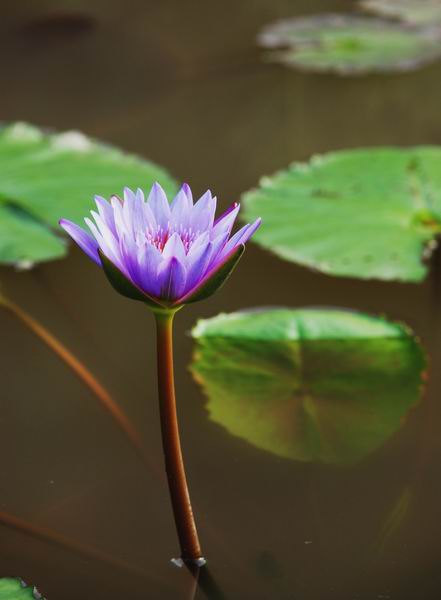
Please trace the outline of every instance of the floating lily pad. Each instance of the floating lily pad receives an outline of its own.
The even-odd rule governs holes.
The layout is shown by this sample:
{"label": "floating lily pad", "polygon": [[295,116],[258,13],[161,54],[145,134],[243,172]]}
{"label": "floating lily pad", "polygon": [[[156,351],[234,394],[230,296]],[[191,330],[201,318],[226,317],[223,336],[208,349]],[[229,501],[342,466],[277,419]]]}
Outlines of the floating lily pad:
{"label": "floating lily pad", "polygon": [[426,25],[432,25],[441,23],[441,0],[362,0],[359,4],[361,8],[379,15],[395,18],[411,24]]}
{"label": "floating lily pad", "polygon": [[428,272],[422,258],[428,258],[436,245],[437,237],[441,231],[441,147],[417,147],[407,149],[390,148],[362,149],[336,152],[314,157],[309,163],[294,164],[288,169],[261,180],[260,187],[244,194],[245,220],[253,220],[257,215],[263,218],[263,226],[257,231],[253,240],[285,259],[314,268],[332,275],[420,282]]}
{"label": "floating lily pad", "polygon": [[333,71],[346,75],[373,72],[407,71],[441,57],[441,34],[437,29],[412,27],[386,20],[348,15],[326,14],[315,16],[282,20],[269,25],[263,29],[258,38],[259,43],[266,48],[284,48],[281,50],[272,52],[267,55],[268,60],[311,71]]}
{"label": "floating lily pad", "polygon": [[422,350],[410,332],[403,326],[363,314],[339,310],[318,310],[267,309],[224,314],[198,322],[192,333],[197,340],[192,371],[207,393],[209,417],[233,434],[260,448],[290,459],[338,464],[351,464],[361,459],[379,447],[402,425],[407,412],[419,401],[425,358]]}
{"label": "floating lily pad", "polygon": [[20,579],[14,578],[0,578],[0,600],[45,600],[39,592],[38,592],[36,588],[26,586]]}
{"label": "floating lily pad", "polygon": [[30,125],[19,123],[0,129],[0,263],[25,265],[62,257],[66,252],[66,244],[58,227],[58,220],[63,216],[79,223],[93,207],[93,196],[97,194],[107,196],[116,193],[120,194],[125,186],[148,189],[156,179],[171,193],[176,189],[175,183],[163,169],[147,161],[90,139],[77,131],[59,134],[48,134]]}

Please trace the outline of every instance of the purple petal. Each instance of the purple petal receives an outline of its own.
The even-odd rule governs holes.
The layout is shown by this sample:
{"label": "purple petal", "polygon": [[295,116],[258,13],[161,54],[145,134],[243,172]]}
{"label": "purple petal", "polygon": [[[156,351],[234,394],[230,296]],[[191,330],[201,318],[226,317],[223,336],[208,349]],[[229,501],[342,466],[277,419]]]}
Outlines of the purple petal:
{"label": "purple petal", "polygon": [[146,229],[149,229],[150,231],[154,231],[157,229],[158,225],[155,217],[149,205],[145,202],[143,202],[142,207],[144,215],[144,220],[147,225]]}
{"label": "purple petal", "polygon": [[133,283],[137,284],[138,268],[137,251],[137,247],[134,241],[127,236],[124,236],[119,239],[119,248],[122,262],[129,277]]}
{"label": "purple petal", "polygon": [[160,297],[165,300],[173,301],[178,299],[182,295],[185,288],[186,276],[186,272],[185,268],[179,260],[175,257],[171,257],[164,260],[160,265],[158,271],[158,277],[160,288]]}
{"label": "purple petal", "polygon": [[97,264],[102,267],[98,253],[98,243],[86,232],[80,227],[71,221],[64,219],[60,219],[59,224],[66,232],[88,256]]}
{"label": "purple petal", "polygon": [[158,225],[163,228],[166,229],[171,218],[170,207],[165,193],[161,186],[156,182],[152,187],[147,202],[155,218]]}
{"label": "purple petal", "polygon": [[212,238],[216,237],[222,233],[228,232],[230,234],[236,218],[238,213],[240,209],[240,204],[234,203],[221,217],[217,219],[212,230]]}
{"label": "purple petal", "polygon": [[159,266],[163,261],[162,253],[150,244],[146,244],[143,248],[138,248],[139,278],[139,284],[142,289],[151,295],[159,297],[160,293],[160,287],[158,275],[158,270]]}
{"label": "purple petal", "polygon": [[126,187],[125,186],[123,195],[124,197],[124,202],[132,202],[135,200],[136,196],[135,194],[130,188]]}
{"label": "purple petal", "polygon": [[240,244],[245,244],[261,224],[261,219],[259,218],[252,224],[247,224],[234,234],[234,235],[228,242],[222,252],[222,257],[231,252],[234,248]]}
{"label": "purple petal", "polygon": [[200,245],[192,254],[187,256],[188,259],[187,264],[187,273],[186,290],[188,290],[195,286],[203,277],[209,264],[213,250],[213,243],[208,241],[205,245]]}
{"label": "purple petal", "polygon": [[122,206],[124,221],[126,228],[132,229],[132,225],[133,219],[132,214],[136,198],[136,197],[133,191],[126,187],[125,186],[123,196],[124,200],[123,201]]}
{"label": "purple petal", "polygon": [[187,254],[188,258],[191,258],[192,254],[197,251],[200,246],[204,246],[205,247],[210,240],[210,236],[209,232],[204,232],[195,239],[191,245]]}
{"label": "purple petal", "polygon": [[136,196],[140,202],[145,203],[145,196],[143,191],[141,188],[137,188],[136,195]]}
{"label": "purple petal", "polygon": [[191,226],[194,232],[201,232],[207,230],[213,226],[215,212],[216,210],[216,197],[213,198],[209,189],[195,204],[191,213]]}
{"label": "purple petal", "polygon": [[186,286],[185,294],[184,294],[177,300],[180,302],[184,302],[194,294],[213,276],[214,276],[230,258],[237,248],[233,248],[235,249],[226,255],[222,257],[222,259],[211,264],[209,268],[205,273],[203,277],[196,282],[193,286]]}
{"label": "purple petal", "polygon": [[99,215],[93,212],[95,220],[99,222],[99,228],[90,218],[85,218],[85,221],[99,245],[100,248],[104,253],[120,270],[125,270],[121,258],[121,254],[118,242],[109,229],[107,229],[101,221]]}
{"label": "purple petal", "polygon": [[112,207],[108,201],[102,197],[97,195],[95,198],[96,205],[100,216],[103,221],[110,230],[116,235],[115,223],[114,218],[114,212]]}
{"label": "purple petal", "polygon": [[173,227],[178,230],[182,229],[186,229],[189,225],[189,221],[192,207],[192,203],[188,196],[182,187],[174,199],[171,205],[171,218],[170,220]]}
{"label": "purple petal", "polygon": [[184,182],[181,187],[182,191],[186,194],[191,205],[193,205],[193,198],[190,186],[186,183]]}
{"label": "purple petal", "polygon": [[117,196],[111,196],[111,205],[113,212],[114,217],[115,229],[116,234],[115,237],[121,237],[125,234],[127,230],[125,222],[125,218],[123,212],[123,203],[121,199]]}
{"label": "purple petal", "polygon": [[165,245],[162,254],[163,258],[166,259],[172,257],[178,258],[180,262],[184,263],[186,256],[185,249],[181,238],[178,233],[174,233],[168,240]]}
{"label": "purple petal", "polygon": [[144,248],[138,248],[137,245],[125,236],[120,242],[121,251],[123,262],[133,283],[149,295],[159,295],[159,288],[157,274],[157,268],[162,259],[161,253],[153,246],[149,244],[145,244]]}
{"label": "purple petal", "polygon": [[210,257],[210,263],[209,267],[210,269],[214,266],[221,254],[228,240],[229,235],[228,231],[216,237],[212,242],[212,253]]}
{"label": "purple petal", "polygon": [[124,193],[125,200],[123,210],[126,226],[132,233],[133,239],[136,239],[138,232],[144,233],[147,228],[148,224],[146,221],[143,206],[144,205],[143,198],[143,194],[141,190],[138,190],[136,194],[132,192],[129,188],[125,188]]}

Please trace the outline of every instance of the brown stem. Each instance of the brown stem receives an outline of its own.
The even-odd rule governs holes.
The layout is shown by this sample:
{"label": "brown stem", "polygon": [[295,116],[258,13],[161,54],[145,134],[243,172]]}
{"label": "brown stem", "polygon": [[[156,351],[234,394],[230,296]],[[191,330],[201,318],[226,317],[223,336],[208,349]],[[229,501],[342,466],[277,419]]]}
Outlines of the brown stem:
{"label": "brown stem", "polygon": [[157,360],[160,415],[164,458],[175,522],[181,548],[181,557],[186,562],[204,564],[192,509],[186,478],[181,448],[175,398],[173,360],[173,346],[172,331],[174,311],[159,311],[155,313],[157,330]]}
{"label": "brown stem", "polygon": [[109,393],[80,360],[79,360],[56,338],[43,326],[21,308],[9,299],[0,294],[0,305],[7,309],[29,329],[55,353],[95,395],[103,406],[110,414],[119,427],[126,435],[144,461],[150,465],[150,461],[146,454],[139,434],[128,418],[112,398]]}

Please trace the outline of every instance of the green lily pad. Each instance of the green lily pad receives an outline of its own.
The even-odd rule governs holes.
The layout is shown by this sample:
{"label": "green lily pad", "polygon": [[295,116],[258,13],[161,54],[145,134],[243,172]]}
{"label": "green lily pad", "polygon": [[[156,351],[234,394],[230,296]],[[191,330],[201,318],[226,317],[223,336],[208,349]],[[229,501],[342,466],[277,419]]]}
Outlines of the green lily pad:
{"label": "green lily pad", "polygon": [[107,197],[114,193],[121,194],[125,186],[148,189],[157,179],[169,193],[176,190],[175,182],[163,169],[147,161],[90,139],[78,132],[70,132],[59,134],[50,134],[30,125],[19,123],[0,129],[0,263],[29,266],[37,262],[59,258],[66,254],[66,243],[57,224],[61,216],[80,223],[93,207],[93,196],[97,194]]}
{"label": "green lily pad", "polygon": [[360,7],[370,12],[383,16],[395,18],[411,24],[426,25],[432,25],[441,23],[441,0],[362,0],[359,4]]}
{"label": "green lily pad", "polygon": [[314,157],[307,163],[294,164],[286,170],[261,180],[260,187],[244,195],[245,212],[243,217],[248,220],[261,216],[264,224],[256,233],[253,240],[285,259],[314,268],[331,275],[417,282],[423,280],[428,270],[422,259],[429,257],[437,243],[437,237],[441,231],[441,147],[416,147],[407,149],[391,148],[361,149],[336,152]]}
{"label": "green lily pad", "polygon": [[199,321],[191,333],[196,340],[192,372],[208,397],[207,407],[210,418],[233,434],[262,449],[280,456],[301,461],[315,461],[342,465],[355,463],[379,447],[402,425],[407,412],[419,402],[425,358],[423,351],[409,331],[401,325],[360,313],[338,310],[293,310],[288,308],[243,311]]}
{"label": "green lily pad", "polygon": [[310,71],[333,71],[343,75],[363,74],[373,72],[407,71],[437,59],[441,56],[441,33],[437,29],[412,27],[386,20],[342,14],[325,14],[308,17],[282,20],[266,26],[257,38],[260,45],[267,48],[283,48],[282,50],[269,53],[266,59]]}
{"label": "green lily pad", "polygon": [[0,578],[0,600],[44,600],[41,594],[34,588],[26,586],[20,579],[14,578]]}

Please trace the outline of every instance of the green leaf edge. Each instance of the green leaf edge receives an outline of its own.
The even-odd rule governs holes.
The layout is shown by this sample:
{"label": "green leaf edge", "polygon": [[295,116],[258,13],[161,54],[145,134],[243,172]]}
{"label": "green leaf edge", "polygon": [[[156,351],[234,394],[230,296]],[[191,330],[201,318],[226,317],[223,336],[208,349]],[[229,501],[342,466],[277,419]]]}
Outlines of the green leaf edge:
{"label": "green leaf edge", "polygon": [[[441,146],[433,144],[424,144],[420,145],[404,147],[389,145],[382,146],[347,148],[321,153],[314,154],[307,160],[303,161],[293,160],[287,167],[279,169],[270,175],[263,175],[255,186],[241,194],[241,202],[243,202],[244,210],[241,220],[245,222],[253,219],[256,213],[248,214],[250,207],[256,200],[254,196],[259,189],[273,187],[274,182],[279,178],[285,176],[288,171],[295,170],[299,172],[307,171],[323,162],[345,154],[354,154],[359,152],[390,151],[407,153],[412,150],[416,151],[433,149],[441,151]],[[321,270],[316,262],[305,259],[293,259],[289,252],[280,251],[260,240],[260,233],[258,230],[251,240],[257,245],[278,258],[326,276],[349,279],[358,279],[366,281],[377,281],[411,283],[420,283],[425,280],[429,272],[428,264],[423,260],[428,260],[438,244],[432,245],[436,241],[438,236],[434,235],[426,243],[421,245],[421,274],[411,277],[389,278],[372,276],[336,274]]]}

